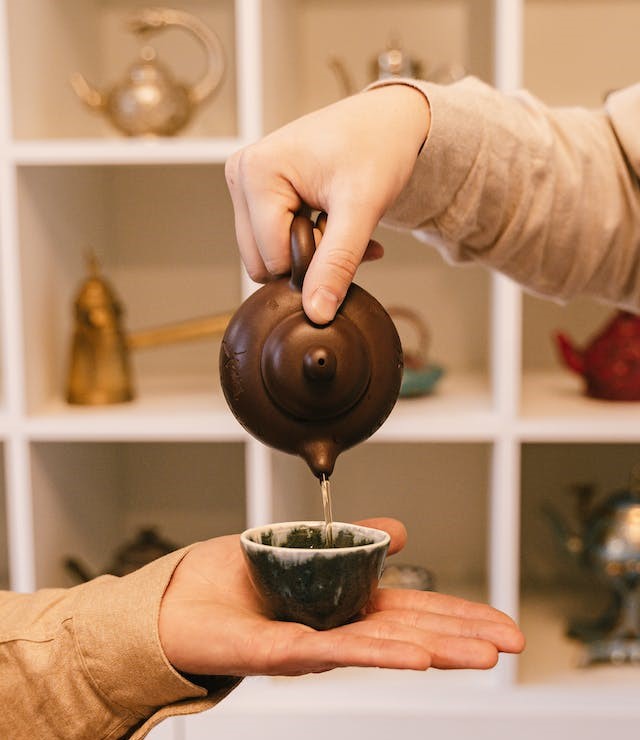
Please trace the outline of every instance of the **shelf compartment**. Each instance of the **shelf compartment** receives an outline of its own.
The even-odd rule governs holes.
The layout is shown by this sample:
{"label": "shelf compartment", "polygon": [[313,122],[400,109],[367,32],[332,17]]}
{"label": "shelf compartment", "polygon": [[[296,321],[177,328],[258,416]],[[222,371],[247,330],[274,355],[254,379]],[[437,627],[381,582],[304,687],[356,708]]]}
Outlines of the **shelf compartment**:
{"label": "shelf compartment", "polygon": [[520,625],[527,638],[527,649],[520,658],[519,682],[523,685],[544,687],[549,690],[559,689],[597,692],[600,700],[605,693],[609,699],[628,706],[637,704],[633,694],[637,689],[637,666],[600,665],[587,667],[583,665],[583,646],[577,641],[566,636],[567,621],[573,614],[584,614],[583,610],[588,601],[586,594],[564,589],[527,592],[521,603]]}
{"label": "shelf compartment", "polygon": [[613,491],[629,486],[632,468],[638,463],[640,455],[637,444],[582,444],[532,443],[523,445],[521,474],[522,484],[521,505],[522,527],[521,546],[523,586],[535,588],[560,586],[567,582],[575,583],[576,570],[569,558],[564,556],[560,543],[555,540],[550,521],[544,513],[545,506],[552,506],[569,521],[573,521],[576,513],[572,489],[579,484],[594,484],[597,494],[595,503]]}
{"label": "shelf compartment", "polygon": [[429,441],[492,441],[498,433],[499,420],[493,409],[491,391],[488,380],[481,375],[454,372],[444,377],[438,384],[436,391],[432,394],[421,398],[400,398],[388,419],[372,438],[372,442]]}
{"label": "shelf compartment", "polygon": [[[394,557],[395,561],[421,565],[434,573],[438,590],[463,595],[472,593],[474,599],[487,601],[487,501],[491,446],[486,444],[368,443],[345,451],[338,459],[331,479],[333,516],[336,521],[352,521],[375,516],[393,516],[404,522],[408,529],[409,538],[406,550]],[[281,453],[273,453],[273,521],[324,519],[319,483],[301,459]],[[453,538],[457,544],[457,555],[452,558],[450,549]]]}
{"label": "shelf compartment", "polygon": [[[234,310],[241,303],[242,279],[235,238],[232,207],[228,198],[222,166],[182,166],[100,167],[27,167],[18,169],[19,233],[26,343],[26,387],[29,414],[35,414],[64,397],[74,321],[73,304],[80,285],[88,275],[87,251],[90,247],[97,254],[104,277],[112,284],[125,312],[122,320],[126,333]],[[138,396],[147,385],[156,386],[151,398],[156,397],[164,376],[169,381],[167,406],[173,410],[182,388],[192,388],[194,376],[210,379],[205,392],[219,399],[218,364],[219,338],[214,337],[161,347],[132,350],[130,358],[134,386],[139,388]],[[223,406],[213,401],[215,413]]]}
{"label": "shelf compartment", "polygon": [[245,521],[244,444],[177,443],[35,443],[31,445],[36,581],[38,587],[71,585],[74,581],[64,568],[64,559],[70,555],[81,560],[96,574],[108,567],[117,548],[134,537],[141,528],[155,527],[160,535],[181,546],[206,538],[242,531]]}
{"label": "shelf compartment", "polygon": [[582,380],[568,371],[526,373],[523,379],[521,416],[517,423],[517,432],[522,441],[557,441],[562,442],[579,441],[608,442],[640,441],[640,426],[637,421],[640,408],[639,402],[616,402],[590,398],[585,395]]}
{"label": "shelf compartment", "polygon": [[530,373],[557,371],[565,366],[555,345],[554,335],[558,331],[563,331],[579,347],[583,346],[604,327],[614,313],[614,309],[595,301],[584,298],[578,298],[565,305],[524,294],[523,299],[523,338],[522,359],[523,373]]}
{"label": "shelf compartment", "polygon": [[590,512],[615,491],[629,487],[632,468],[638,463],[638,444],[525,444],[522,450],[521,549],[521,626],[527,638],[527,648],[519,660],[519,682],[526,685],[555,686],[571,689],[588,688],[607,690],[616,686],[623,692],[637,682],[637,668],[610,666],[581,668],[582,644],[565,636],[572,618],[594,619],[602,614],[608,602],[608,592],[597,575],[581,565],[576,558],[570,556],[548,511],[552,511],[566,523],[569,532],[581,533],[578,510],[579,502],[575,492],[576,485],[593,485],[595,499],[587,506]]}
{"label": "shelf compartment", "polygon": [[[472,2],[440,2],[416,3],[409,0],[400,0],[391,4],[380,0],[366,3],[313,0],[284,1],[269,0],[264,3],[263,20],[264,24],[263,39],[265,66],[265,124],[268,131],[293,118],[336,101],[346,94],[328,62],[333,55],[343,61],[353,82],[354,92],[369,84],[373,60],[392,43],[396,43],[422,64],[422,74],[427,76],[441,66],[461,67],[490,82],[493,70],[493,3],[487,0]],[[363,33],[363,13],[366,14],[366,32]]]}
{"label": "shelf compartment", "polygon": [[[142,46],[126,28],[125,19],[133,7],[149,5],[143,2],[85,0],[80,10],[75,0],[28,0],[8,3],[8,29],[13,111],[14,139],[114,138],[122,137],[102,115],[86,108],[71,89],[69,78],[75,72],[82,72],[99,90],[106,91],[124,78],[127,69],[136,59]],[[192,13],[209,25],[219,36],[225,51],[227,69],[217,94],[199,108],[181,137],[229,137],[237,134],[235,38],[234,4],[232,0],[218,0],[214,3],[179,0],[171,6]],[[177,80],[190,84],[198,79],[204,70],[204,54],[198,43],[180,29],[168,29],[150,40],[161,62],[169,68]]]}
{"label": "shelf compartment", "polygon": [[[381,260],[360,265],[355,282],[368,291],[391,313],[395,307],[412,310],[418,319],[424,323],[428,336],[427,358],[429,362],[441,366],[445,372],[428,397],[401,399],[376,438],[387,439],[455,439],[456,435],[469,439],[488,439],[495,429],[490,377],[491,313],[491,275],[477,265],[461,269],[449,265],[435,249],[416,240],[412,235],[380,227],[373,236],[385,247],[385,256]],[[396,322],[406,352],[417,351],[419,344],[416,327],[400,317]]]}
{"label": "shelf compartment", "polygon": [[248,436],[230,412],[213,372],[211,376],[167,378],[143,377],[138,386],[138,397],[132,402],[100,407],[71,406],[61,399],[51,400],[28,419],[25,426],[28,437],[32,440],[47,441],[165,440],[170,441],[245,441]]}
{"label": "shelf compartment", "polygon": [[637,423],[638,403],[613,402],[590,398],[585,393],[583,379],[565,366],[555,345],[554,336],[557,331],[562,331],[580,348],[587,346],[611,319],[615,312],[613,308],[583,298],[574,300],[564,306],[526,295],[523,299],[523,376],[519,418],[517,428],[521,439],[531,441],[540,440],[575,441],[613,441],[636,440],[640,438],[640,429]]}
{"label": "shelf compartment", "polygon": [[637,62],[634,52],[635,30],[640,22],[640,7],[632,0],[604,0],[572,2],[558,2],[546,0],[524,0],[524,87],[543,99],[548,104],[561,106],[578,105],[593,107],[600,106],[607,92],[637,82]]}

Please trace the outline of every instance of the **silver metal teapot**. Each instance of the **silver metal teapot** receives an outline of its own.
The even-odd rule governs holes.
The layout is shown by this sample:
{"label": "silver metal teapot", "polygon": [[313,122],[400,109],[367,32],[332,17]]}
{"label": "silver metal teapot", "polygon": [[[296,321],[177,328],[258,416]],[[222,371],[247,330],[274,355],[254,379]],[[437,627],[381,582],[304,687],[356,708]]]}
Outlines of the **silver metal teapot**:
{"label": "silver metal teapot", "polygon": [[595,578],[607,586],[610,596],[610,607],[595,621],[575,620],[569,625],[568,635],[587,643],[586,663],[601,662],[640,662],[640,487],[636,485],[615,491],[597,506],[590,505],[594,492],[593,485],[576,486],[578,497],[578,528],[569,524],[553,509],[547,509],[555,530],[568,553],[592,573]]}
{"label": "silver metal teapot", "polygon": [[[419,60],[412,56],[396,41],[392,40],[387,44],[386,48],[379,52],[369,64],[369,82],[394,78],[421,78],[444,84],[450,83],[462,78],[467,73],[460,64],[441,65],[433,67],[427,67]],[[328,65],[333,72],[341,88],[342,94],[346,96],[352,95],[359,89],[345,63],[338,55],[332,54],[328,60]]]}
{"label": "silver metal teapot", "polygon": [[206,73],[196,84],[189,86],[175,80],[167,68],[157,60],[155,49],[145,45],[141,50],[139,60],[133,63],[123,81],[117,84],[108,92],[101,92],[90,85],[81,73],[75,73],[71,79],[72,87],[80,99],[91,109],[102,112],[119,131],[130,136],[171,136],[183,129],[190,120],[196,108],[212,95],[218,88],[224,74],[225,60],[222,45],[217,35],[198,18],[183,11],[166,8],[149,7],[137,10],[129,17],[129,29],[140,37],[144,37],[170,26],[181,27],[190,32],[204,47],[207,53],[208,65]]}

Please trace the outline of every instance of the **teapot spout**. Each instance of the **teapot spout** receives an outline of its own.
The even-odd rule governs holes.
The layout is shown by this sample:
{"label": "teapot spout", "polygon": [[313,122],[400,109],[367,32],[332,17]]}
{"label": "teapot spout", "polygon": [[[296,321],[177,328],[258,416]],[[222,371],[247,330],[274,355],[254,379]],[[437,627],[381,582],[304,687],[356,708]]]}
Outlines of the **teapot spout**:
{"label": "teapot spout", "polygon": [[574,372],[580,375],[584,375],[585,369],[584,355],[582,351],[577,349],[566,335],[561,332],[556,332],[555,337],[556,343],[560,354],[567,367]]}
{"label": "teapot spout", "polygon": [[95,110],[99,110],[105,107],[106,100],[104,95],[89,84],[84,76],[80,73],[74,73],[70,80],[71,86],[78,97],[89,107]]}

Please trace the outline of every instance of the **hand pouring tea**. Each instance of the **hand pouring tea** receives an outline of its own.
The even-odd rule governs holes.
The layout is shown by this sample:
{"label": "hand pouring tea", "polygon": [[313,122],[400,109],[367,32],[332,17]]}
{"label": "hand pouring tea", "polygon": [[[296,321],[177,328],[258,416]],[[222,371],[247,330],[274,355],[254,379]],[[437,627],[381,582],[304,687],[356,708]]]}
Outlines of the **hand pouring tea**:
{"label": "hand pouring tea", "polygon": [[[250,296],[234,314],[223,338],[220,355],[220,375],[223,392],[233,414],[252,435],[271,447],[301,456],[321,482],[325,519],[323,538],[311,546],[312,538],[292,548],[309,550],[302,561],[313,562],[333,550],[333,565],[324,572],[343,570],[336,567],[338,551],[351,550],[345,561],[349,567],[370,567],[370,558],[364,557],[362,548],[382,550],[375,582],[379,578],[387,546],[382,531],[372,539],[345,547],[331,541],[350,525],[331,525],[330,479],[338,454],[371,436],[386,419],[396,402],[401,384],[403,364],[400,340],[392,320],[377,299],[353,283],[333,321],[323,327],[310,321],[302,309],[302,282],[315,251],[314,223],[304,214],[296,215],[291,225],[291,276],[274,279]],[[251,555],[257,550],[264,555],[259,569],[279,569],[281,544],[254,533],[241,536],[254,584],[262,578]],[[370,578],[361,574],[348,586],[365,594],[365,601],[372,588]],[[309,610],[293,615],[271,604],[274,613],[303,621]],[[346,622],[353,614],[334,604],[336,618]],[[304,622],[313,626],[327,625],[327,619],[316,616]],[[327,215],[319,214],[315,227],[323,231]],[[297,523],[302,528],[310,523]]]}

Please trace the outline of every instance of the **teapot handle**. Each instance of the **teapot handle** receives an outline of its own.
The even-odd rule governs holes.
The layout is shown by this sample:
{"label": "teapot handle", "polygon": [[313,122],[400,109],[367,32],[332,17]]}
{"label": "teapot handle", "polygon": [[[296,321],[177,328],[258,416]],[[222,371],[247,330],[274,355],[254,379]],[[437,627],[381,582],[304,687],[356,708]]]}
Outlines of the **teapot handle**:
{"label": "teapot handle", "polygon": [[221,82],[225,69],[225,56],[221,42],[217,34],[197,17],[183,11],[168,8],[151,7],[137,10],[129,17],[129,25],[132,31],[138,34],[148,34],[170,26],[181,27],[192,33],[205,49],[208,57],[208,69],[201,80],[188,89],[189,98],[192,104],[199,104],[212,95]]}
{"label": "teapot handle", "polygon": [[313,233],[313,224],[309,217],[303,213],[300,212],[295,215],[290,228],[291,270],[291,278],[290,283],[293,288],[301,291],[306,273],[315,252],[315,243]]}
{"label": "teapot handle", "polygon": [[324,234],[327,218],[326,212],[320,212],[314,224],[310,217],[310,208],[304,204],[294,217],[290,228],[291,242],[291,259],[292,265],[290,282],[292,287],[301,291],[305,276],[316,249],[313,231],[317,229]]}

